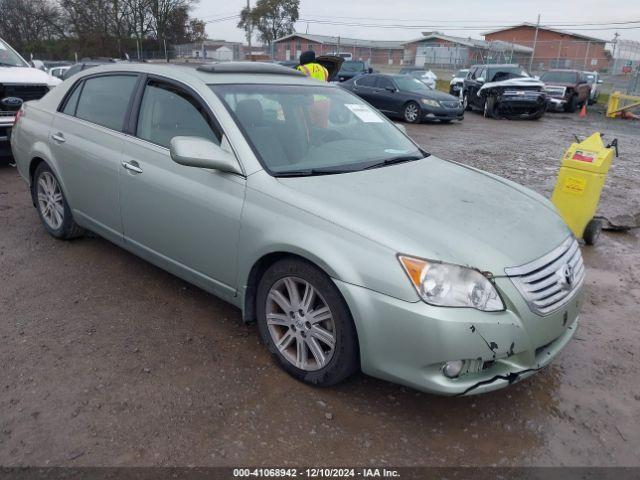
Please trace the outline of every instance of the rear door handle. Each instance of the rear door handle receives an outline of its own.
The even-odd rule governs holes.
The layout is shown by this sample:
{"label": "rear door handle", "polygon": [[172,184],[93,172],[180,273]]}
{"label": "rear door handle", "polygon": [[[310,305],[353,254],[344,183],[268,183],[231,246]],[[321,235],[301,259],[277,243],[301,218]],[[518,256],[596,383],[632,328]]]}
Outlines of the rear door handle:
{"label": "rear door handle", "polygon": [[67,141],[66,140],[63,134],[59,132],[54,134],[51,137],[53,140],[59,143],[63,143]]}
{"label": "rear door handle", "polygon": [[143,173],[143,170],[139,167],[138,163],[134,161],[130,162],[122,161],[122,166],[126,169],[134,173],[139,174]]}

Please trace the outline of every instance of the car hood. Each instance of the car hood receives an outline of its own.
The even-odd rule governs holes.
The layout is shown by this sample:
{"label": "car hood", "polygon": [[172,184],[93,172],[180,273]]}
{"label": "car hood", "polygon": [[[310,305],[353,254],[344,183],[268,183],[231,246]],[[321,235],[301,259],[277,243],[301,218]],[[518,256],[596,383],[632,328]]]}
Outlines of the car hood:
{"label": "car hood", "polygon": [[28,67],[0,67],[0,84],[6,83],[19,84],[24,84],[47,85],[53,87],[61,83],[60,79],[58,79],[39,69]]}
{"label": "car hood", "polygon": [[334,175],[275,179],[286,188],[277,194],[280,199],[388,247],[396,252],[468,266],[491,272],[497,276],[504,275],[504,268],[525,264],[549,252],[571,234],[549,201],[534,192],[507,180],[467,167],[431,156],[423,160],[365,171]]}

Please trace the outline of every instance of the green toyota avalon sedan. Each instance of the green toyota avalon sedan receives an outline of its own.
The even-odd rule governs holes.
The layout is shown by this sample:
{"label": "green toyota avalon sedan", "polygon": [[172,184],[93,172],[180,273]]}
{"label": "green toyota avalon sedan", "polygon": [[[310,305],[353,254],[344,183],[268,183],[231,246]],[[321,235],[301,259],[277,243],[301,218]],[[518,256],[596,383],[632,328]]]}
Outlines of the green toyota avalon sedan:
{"label": "green toyota avalon sedan", "polygon": [[559,353],[576,331],[585,272],[579,245],[547,199],[506,179],[430,155],[368,104],[340,87],[311,80],[288,68],[260,63],[227,63],[194,68],[140,64],[116,64],[88,70],[70,78],[39,101],[24,103],[10,140],[20,174],[24,177],[45,229],[55,238],[70,239],[91,231],[240,308],[245,322],[257,322],[264,343],[285,371],[301,381],[320,386],[335,384],[361,369],[364,373],[426,391],[447,395],[475,394],[501,388],[536,373]]}

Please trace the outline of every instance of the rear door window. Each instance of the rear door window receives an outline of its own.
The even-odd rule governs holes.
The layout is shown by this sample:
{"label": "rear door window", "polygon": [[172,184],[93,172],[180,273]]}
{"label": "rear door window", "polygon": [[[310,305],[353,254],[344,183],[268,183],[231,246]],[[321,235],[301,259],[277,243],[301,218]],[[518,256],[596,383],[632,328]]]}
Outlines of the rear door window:
{"label": "rear door window", "polygon": [[80,82],[75,86],[73,91],[66,101],[66,102],[62,111],[63,113],[68,115],[75,116],[79,97],[82,89],[82,83]]}
{"label": "rear door window", "polygon": [[84,81],[84,86],[77,104],[75,116],[82,119],[113,130],[122,131],[130,100],[138,79],[137,75],[106,75],[90,78]]}

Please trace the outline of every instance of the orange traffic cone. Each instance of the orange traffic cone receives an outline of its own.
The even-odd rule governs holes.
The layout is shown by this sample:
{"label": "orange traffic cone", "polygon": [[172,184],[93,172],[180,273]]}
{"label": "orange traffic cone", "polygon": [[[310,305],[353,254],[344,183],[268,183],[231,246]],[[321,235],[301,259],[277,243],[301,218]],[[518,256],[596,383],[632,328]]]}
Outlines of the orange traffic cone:
{"label": "orange traffic cone", "polygon": [[581,118],[585,118],[587,114],[586,104],[586,100],[582,107],[579,116]]}

